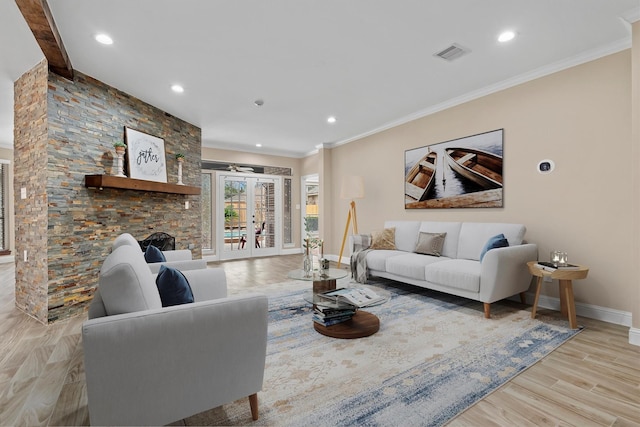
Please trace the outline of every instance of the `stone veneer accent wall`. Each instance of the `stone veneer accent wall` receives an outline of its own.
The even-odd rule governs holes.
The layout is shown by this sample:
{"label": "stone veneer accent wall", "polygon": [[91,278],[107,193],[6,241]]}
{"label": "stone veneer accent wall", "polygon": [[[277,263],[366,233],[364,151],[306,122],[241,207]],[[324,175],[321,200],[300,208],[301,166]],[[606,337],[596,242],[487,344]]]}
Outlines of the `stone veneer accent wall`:
{"label": "stone veneer accent wall", "polygon": [[[177,162],[174,155],[178,152],[184,153],[183,182],[187,185],[201,187],[201,132],[198,128],[116,89],[76,71],[74,82],[47,72],[47,65],[44,60],[15,83],[16,127],[15,147],[16,235],[16,305],[42,322],[52,322],[80,314],[86,310],[97,285],[99,270],[117,235],[128,231],[139,241],[156,231],[166,232],[176,237],[176,249],[192,248],[194,258],[201,258],[201,214],[200,197],[128,190],[84,188],[84,176],[90,174],[112,174],[115,164],[113,143],[124,139],[124,126],[162,138],[165,143],[168,183],[177,183]],[[24,201],[20,197],[20,188],[27,188],[27,197]],[[24,263],[23,250],[28,250],[28,260]],[[185,201],[190,201],[190,210],[185,210]]]}
{"label": "stone veneer accent wall", "polygon": [[[47,258],[47,227],[48,223],[47,190],[47,78],[48,72],[46,63],[41,63],[22,76],[14,85],[14,192],[16,267],[15,301],[18,307],[42,322],[46,322],[48,309],[47,292],[48,273]],[[21,188],[26,189],[27,199],[21,199]],[[24,262],[24,250],[27,250],[27,262]]]}

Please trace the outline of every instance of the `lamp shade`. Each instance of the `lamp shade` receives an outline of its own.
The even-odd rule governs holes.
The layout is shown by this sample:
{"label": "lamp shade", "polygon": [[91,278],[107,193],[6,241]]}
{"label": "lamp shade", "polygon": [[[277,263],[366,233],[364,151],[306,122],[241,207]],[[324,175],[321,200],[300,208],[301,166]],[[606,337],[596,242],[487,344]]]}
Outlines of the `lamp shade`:
{"label": "lamp shade", "polygon": [[360,199],[364,197],[364,184],[362,176],[347,176],[342,180],[341,195],[341,199]]}

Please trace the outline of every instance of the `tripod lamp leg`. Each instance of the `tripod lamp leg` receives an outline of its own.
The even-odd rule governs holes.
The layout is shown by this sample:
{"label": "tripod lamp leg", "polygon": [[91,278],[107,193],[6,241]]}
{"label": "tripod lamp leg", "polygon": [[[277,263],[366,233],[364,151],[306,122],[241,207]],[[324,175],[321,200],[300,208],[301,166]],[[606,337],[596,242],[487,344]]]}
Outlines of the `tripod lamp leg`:
{"label": "tripod lamp leg", "polygon": [[342,256],[349,228],[349,227],[351,220],[351,209],[348,214],[344,232],[338,261],[337,268],[340,268],[341,264]]}

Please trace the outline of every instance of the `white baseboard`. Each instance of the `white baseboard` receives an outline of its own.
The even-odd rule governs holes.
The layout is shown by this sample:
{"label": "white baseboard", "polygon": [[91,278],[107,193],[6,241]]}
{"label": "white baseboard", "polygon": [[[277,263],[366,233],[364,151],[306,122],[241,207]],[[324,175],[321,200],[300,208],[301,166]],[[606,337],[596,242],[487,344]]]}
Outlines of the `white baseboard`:
{"label": "white baseboard", "polygon": [[629,335],[629,343],[633,345],[640,346],[640,329],[636,328],[630,328]]}
{"label": "white baseboard", "polygon": [[14,255],[7,255],[5,256],[0,256],[0,264],[14,263],[15,262],[15,258]]}
{"label": "white baseboard", "polygon": [[[631,327],[632,323],[632,313],[604,307],[581,303],[575,303],[577,315],[593,319],[624,326]],[[560,311],[560,302],[559,298],[550,297],[545,295],[540,295],[538,303],[538,307]],[[533,293],[526,293],[526,302],[532,304],[535,296]],[[515,296],[511,298],[515,301],[519,301],[519,297]]]}

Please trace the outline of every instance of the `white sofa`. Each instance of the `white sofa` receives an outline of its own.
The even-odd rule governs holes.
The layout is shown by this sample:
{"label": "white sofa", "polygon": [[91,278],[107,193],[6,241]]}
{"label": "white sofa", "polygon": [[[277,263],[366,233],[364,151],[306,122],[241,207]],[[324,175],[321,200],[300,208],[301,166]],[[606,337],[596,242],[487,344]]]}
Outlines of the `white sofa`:
{"label": "white sofa", "polygon": [[148,268],[140,248],[123,245],[114,249],[104,262],[100,272],[99,285],[89,310],[89,319],[81,326],[89,412],[91,425],[167,425],[203,411],[249,396],[252,419],[258,419],[258,392],[262,389],[267,343],[267,299],[265,295],[255,294],[227,297],[226,277],[223,269],[201,269],[184,271],[196,302],[186,304],[162,307],[155,276]]}
{"label": "white sofa", "polygon": [[[459,222],[400,221],[386,221],[384,228],[395,228],[395,242],[396,250],[369,250],[365,257],[368,275],[382,277],[483,302],[485,318],[490,318],[490,303],[519,294],[524,303],[524,293],[530,287],[531,277],[525,262],[537,259],[537,245],[524,242],[526,227],[520,224]],[[440,257],[414,253],[420,232],[437,233],[446,233],[441,255]],[[487,241],[498,234],[504,234],[510,246],[488,250],[481,263],[480,256]]]}

